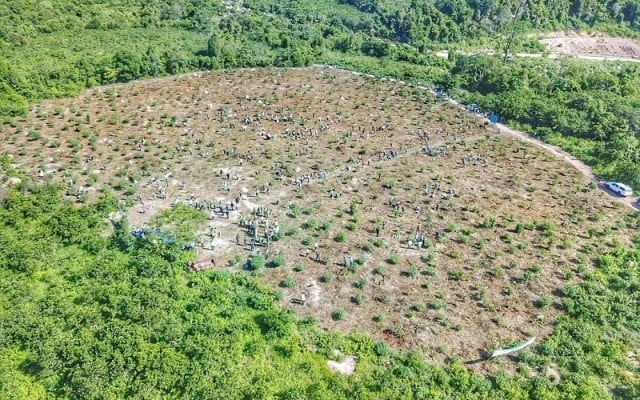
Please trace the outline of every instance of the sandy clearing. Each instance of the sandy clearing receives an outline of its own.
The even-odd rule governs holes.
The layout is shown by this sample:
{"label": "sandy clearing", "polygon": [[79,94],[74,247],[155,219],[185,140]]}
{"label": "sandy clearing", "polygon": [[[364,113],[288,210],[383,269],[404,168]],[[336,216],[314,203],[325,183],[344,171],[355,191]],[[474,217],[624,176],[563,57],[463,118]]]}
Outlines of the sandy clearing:
{"label": "sandy clearing", "polygon": [[599,57],[620,59],[622,58],[640,61],[640,41],[635,39],[630,38],[603,36],[595,36],[582,32],[581,33],[575,32],[566,33],[562,32],[555,32],[544,37],[539,41],[546,45],[550,53],[557,54],[568,55],[581,58],[586,57]]}

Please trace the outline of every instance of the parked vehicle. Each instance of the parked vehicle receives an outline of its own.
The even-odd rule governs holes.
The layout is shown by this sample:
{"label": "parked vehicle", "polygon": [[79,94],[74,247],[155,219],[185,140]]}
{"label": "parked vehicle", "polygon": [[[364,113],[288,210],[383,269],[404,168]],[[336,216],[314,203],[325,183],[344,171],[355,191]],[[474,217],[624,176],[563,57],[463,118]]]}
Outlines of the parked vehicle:
{"label": "parked vehicle", "polygon": [[624,184],[617,182],[607,182],[606,184],[606,188],[611,191],[621,196],[626,197],[631,196],[633,193],[632,189],[628,186]]}

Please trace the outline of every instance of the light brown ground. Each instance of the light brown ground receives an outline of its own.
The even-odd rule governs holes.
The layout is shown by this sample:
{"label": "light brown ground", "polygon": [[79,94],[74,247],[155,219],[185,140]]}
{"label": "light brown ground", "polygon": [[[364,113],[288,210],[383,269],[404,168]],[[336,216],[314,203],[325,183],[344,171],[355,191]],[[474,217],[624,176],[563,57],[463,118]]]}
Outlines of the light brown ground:
{"label": "light brown ground", "polygon": [[593,36],[586,33],[567,33],[557,32],[548,35],[540,40],[543,44],[547,45],[550,53],[561,54],[573,56],[593,56],[608,57],[629,58],[640,59],[640,40],[629,38],[598,36]]}
{"label": "light brown ground", "polygon": [[[288,70],[276,69],[205,73],[106,87],[84,92],[79,98],[37,104],[27,119],[2,126],[3,150],[34,177],[66,183],[71,196],[83,188],[91,198],[99,188],[114,187],[121,197],[133,203],[128,215],[132,226],[143,225],[156,212],[176,201],[207,200],[239,201],[239,208],[228,219],[217,216],[207,224],[221,232],[211,251],[210,227],[199,226],[201,242],[197,256],[215,256],[219,265],[246,260],[249,250],[238,222],[258,206],[269,207],[285,236],[267,248],[256,249],[271,258],[278,252],[286,258],[284,267],[259,270],[263,282],[283,292],[283,306],[317,319],[320,329],[365,332],[400,349],[421,349],[427,357],[441,361],[452,355],[470,363],[485,356],[487,351],[536,335],[543,341],[561,310],[560,288],[578,281],[591,267],[592,257],[632,237],[624,219],[625,209],[589,185],[589,180],[562,160],[533,145],[502,134],[485,122],[446,102],[436,102],[431,94],[409,85],[323,68]],[[446,156],[422,155],[421,129],[428,133],[430,147],[447,147]],[[314,179],[300,190],[290,180],[318,170],[326,173],[325,179]],[[494,373],[511,361],[505,359],[468,366]],[[409,248],[407,241],[418,233],[425,234],[429,248]],[[347,253],[364,264],[350,270],[341,265]],[[305,134],[298,140],[285,137],[285,131],[303,130]],[[397,150],[395,159],[379,161],[379,153]],[[290,302],[304,293],[308,302],[303,306]],[[270,193],[255,193],[268,181]],[[341,191],[341,198],[330,199],[330,190]],[[222,190],[229,172],[231,190]],[[322,262],[314,261],[316,242]],[[275,177],[278,169],[286,176],[282,181]],[[166,199],[157,199],[160,190],[166,192]],[[432,190],[425,196],[424,187],[430,183]],[[240,272],[239,263],[227,268]],[[339,309],[344,319],[334,320]],[[386,228],[375,234],[385,220]]]}

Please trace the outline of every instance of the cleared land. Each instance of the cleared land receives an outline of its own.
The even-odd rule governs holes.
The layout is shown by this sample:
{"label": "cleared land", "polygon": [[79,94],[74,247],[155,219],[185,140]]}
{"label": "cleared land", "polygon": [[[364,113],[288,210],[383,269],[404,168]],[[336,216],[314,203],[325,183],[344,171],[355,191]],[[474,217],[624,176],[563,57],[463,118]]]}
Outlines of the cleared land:
{"label": "cleared land", "polygon": [[[78,99],[38,103],[26,119],[7,121],[2,127],[3,151],[36,180],[62,182],[76,201],[91,199],[100,188],[111,187],[130,202],[130,225],[141,227],[159,210],[179,202],[204,208],[212,219],[199,229],[198,258],[213,257],[218,267],[240,272],[250,252],[263,254],[272,266],[256,271],[264,283],[282,291],[282,304],[304,317],[316,318],[320,328],[335,331],[363,331],[400,349],[422,349],[431,359],[459,358],[487,371],[503,369],[508,359],[487,363],[471,363],[486,356],[485,351],[535,336],[544,340],[561,308],[557,297],[561,288],[578,281],[592,267],[592,258],[617,244],[626,244],[631,236],[623,215],[628,211],[594,188],[582,174],[540,148],[497,133],[495,128],[420,89],[404,84],[324,68],[251,70],[195,74],[100,88],[84,92]],[[259,243],[262,235],[277,232],[267,247]],[[255,222],[259,236],[253,246],[250,231]]]}
{"label": "cleared land", "polygon": [[546,45],[550,53],[574,56],[594,56],[637,59],[640,58],[640,41],[630,38],[599,36],[594,36],[584,33],[570,33],[568,34],[559,32],[548,35],[539,41]]}

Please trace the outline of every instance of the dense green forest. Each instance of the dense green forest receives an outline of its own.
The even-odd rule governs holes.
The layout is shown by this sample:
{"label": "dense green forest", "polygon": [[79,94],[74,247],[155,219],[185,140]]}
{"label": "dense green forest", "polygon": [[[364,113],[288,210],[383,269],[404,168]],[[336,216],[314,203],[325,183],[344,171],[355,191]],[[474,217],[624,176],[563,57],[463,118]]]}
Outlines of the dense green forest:
{"label": "dense green forest", "polygon": [[[472,374],[454,358],[446,369],[425,364],[419,355],[394,353],[385,344],[357,335],[348,337],[317,332],[313,320],[300,321],[277,307],[278,293],[259,287],[250,272],[188,274],[183,267],[195,254],[180,251],[178,245],[133,241],[125,221],[110,223],[106,215],[122,206],[107,193],[96,203],[79,207],[65,202],[58,187],[35,187],[23,176],[23,185],[3,195],[0,228],[0,397],[10,399],[64,398],[188,398],[371,399],[430,398],[565,399],[640,398],[640,379],[628,353],[637,349],[640,320],[640,248],[614,250],[593,260],[596,270],[581,283],[562,290],[564,315],[556,324],[554,334],[533,350],[522,353],[516,375],[487,378]],[[542,50],[527,33],[569,29],[591,29],[637,37],[640,30],[640,1],[552,0],[320,0],[316,1],[122,0],[75,0],[41,1],[18,0],[0,3],[0,116],[24,115],[34,101],[75,95],[87,87],[205,69],[274,66],[300,66],[323,63],[446,89],[454,96],[500,114],[503,119],[563,147],[591,165],[602,176],[620,179],[640,190],[640,68],[638,64],[584,62],[575,60],[525,59],[463,54],[460,50],[489,45],[501,51],[507,38],[514,37],[512,50]],[[335,349],[359,356],[358,372],[349,378],[329,373],[325,361]],[[172,210],[161,217],[178,225],[200,216]],[[555,364],[564,378],[558,383],[537,373],[544,366]],[[434,49],[451,49],[448,60],[434,56]],[[639,228],[637,215],[621,222]],[[3,158],[3,173],[16,173]]]}
{"label": "dense green forest", "polygon": [[[523,352],[516,376],[487,378],[470,373],[456,358],[445,368],[427,365],[417,353],[397,354],[385,344],[360,335],[344,336],[317,332],[314,320],[299,320],[277,307],[278,293],[259,286],[249,270],[235,273],[211,271],[195,274],[185,271],[185,265],[195,254],[181,251],[177,243],[139,241],[130,236],[126,220],[111,222],[106,216],[120,207],[117,198],[105,193],[95,203],[79,207],[63,201],[61,189],[48,186],[32,186],[28,182],[4,195],[0,214],[0,396],[5,399],[78,398],[311,399],[568,399],[639,398],[640,382],[627,355],[638,345],[640,276],[640,249],[615,249],[597,259],[597,268],[583,283],[565,288],[562,295],[566,315],[556,322],[555,332],[532,352]],[[359,357],[357,373],[348,378],[328,372],[326,361],[336,349]],[[201,215],[183,206],[164,211],[156,220],[157,224],[184,227]],[[542,366],[555,364],[564,377],[559,383],[540,374]],[[638,228],[640,220],[637,216],[622,222]]]}

